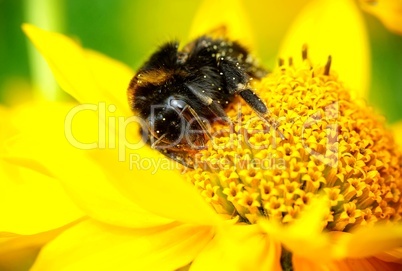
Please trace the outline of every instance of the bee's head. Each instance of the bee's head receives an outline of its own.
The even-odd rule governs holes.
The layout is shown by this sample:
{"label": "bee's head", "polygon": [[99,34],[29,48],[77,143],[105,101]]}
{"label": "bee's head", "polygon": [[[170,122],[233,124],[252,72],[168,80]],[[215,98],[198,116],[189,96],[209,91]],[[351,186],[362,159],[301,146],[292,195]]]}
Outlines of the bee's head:
{"label": "bee's head", "polygon": [[194,116],[194,112],[183,97],[171,96],[165,100],[163,104],[151,106],[151,113],[146,120],[148,128],[150,134],[149,138],[154,138],[154,142],[150,142],[153,147],[158,149],[169,148],[180,148],[186,150],[194,150],[204,148],[205,142],[205,130],[199,123],[198,115]]}

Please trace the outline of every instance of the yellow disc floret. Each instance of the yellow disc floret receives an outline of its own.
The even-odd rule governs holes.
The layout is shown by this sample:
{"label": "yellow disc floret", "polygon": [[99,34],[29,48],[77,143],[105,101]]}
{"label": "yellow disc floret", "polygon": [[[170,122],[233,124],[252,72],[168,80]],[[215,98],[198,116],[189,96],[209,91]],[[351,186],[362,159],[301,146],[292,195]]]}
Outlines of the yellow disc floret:
{"label": "yellow disc floret", "polygon": [[254,85],[270,111],[265,117],[257,116],[253,110],[240,99],[235,100],[226,111],[231,120],[231,124],[215,122],[212,127],[213,140],[208,144],[208,149],[200,151],[195,158],[196,170],[186,173],[190,181],[200,190],[201,194],[215,209],[219,213],[238,219],[239,223],[255,223],[260,216],[286,223],[291,223],[316,194],[328,197],[328,213],[325,223],[326,228],[330,230],[348,231],[356,226],[373,224],[380,221],[395,222],[401,220],[402,208],[402,199],[401,154],[396,146],[392,136],[384,127],[384,120],[363,102],[351,99],[349,92],[330,69],[330,61],[323,67],[311,67],[306,58],[301,66],[296,67],[292,64],[282,64],[262,80]]}

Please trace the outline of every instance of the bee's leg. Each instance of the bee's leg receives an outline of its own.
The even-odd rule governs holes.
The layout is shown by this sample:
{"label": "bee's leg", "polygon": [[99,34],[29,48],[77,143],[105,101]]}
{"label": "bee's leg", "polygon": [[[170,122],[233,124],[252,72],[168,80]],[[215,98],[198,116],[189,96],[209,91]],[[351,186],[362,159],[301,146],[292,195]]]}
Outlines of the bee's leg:
{"label": "bee's leg", "polygon": [[264,115],[268,113],[270,113],[269,112],[266,106],[258,96],[256,93],[251,90],[247,88],[245,89],[241,89],[238,94],[242,97],[245,102],[250,105],[253,109],[259,113]]}
{"label": "bee's leg", "polygon": [[219,63],[227,85],[228,89],[232,94],[236,94],[240,95],[247,104],[255,111],[258,116],[277,131],[282,140],[286,139],[284,136],[277,128],[278,124],[271,116],[269,111],[265,104],[258,95],[247,86],[249,79],[248,75],[241,68],[237,63],[229,58],[223,58]]}
{"label": "bee's leg", "polygon": [[219,62],[219,66],[221,67],[222,73],[225,78],[227,88],[231,94],[235,94],[239,95],[257,112],[261,114],[267,114],[268,110],[266,106],[258,96],[255,92],[248,88],[249,76],[245,73],[246,71],[237,62],[229,58],[221,58]]}
{"label": "bee's leg", "polygon": [[243,99],[245,101],[249,104],[251,108],[253,108],[255,112],[260,118],[266,122],[271,126],[278,132],[281,139],[284,140],[286,139],[282,132],[280,132],[277,128],[279,123],[273,119],[269,111],[266,106],[261,100],[252,90],[248,89],[244,89],[239,92],[239,94]]}

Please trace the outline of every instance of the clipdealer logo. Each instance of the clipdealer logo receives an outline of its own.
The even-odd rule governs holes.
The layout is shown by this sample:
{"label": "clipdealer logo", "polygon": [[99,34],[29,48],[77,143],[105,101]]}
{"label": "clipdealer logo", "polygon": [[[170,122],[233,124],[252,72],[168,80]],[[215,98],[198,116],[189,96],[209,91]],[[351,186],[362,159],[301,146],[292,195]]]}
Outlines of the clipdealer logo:
{"label": "clipdealer logo", "polygon": [[[105,149],[118,149],[118,161],[126,161],[126,149],[137,150],[145,146],[147,144],[142,141],[140,136],[136,137],[128,137],[136,141],[130,142],[127,137],[127,132],[130,125],[134,126],[132,130],[138,130],[139,126],[144,125],[143,120],[136,116],[125,117],[113,115],[116,111],[116,106],[112,104],[106,105],[106,103],[102,102],[98,104],[82,104],[74,107],[66,114],[64,125],[64,131],[65,137],[70,144],[76,148],[82,150]],[[96,123],[90,123],[97,125],[97,140],[93,142],[83,142],[82,139],[76,137],[74,131],[83,126],[76,127],[74,124],[77,118],[89,113],[95,114]],[[93,131],[89,131],[90,134]]]}
{"label": "clipdealer logo", "polygon": [[[117,149],[118,157],[118,161],[123,162],[129,160],[129,166],[131,170],[152,170],[153,173],[157,170],[175,169],[182,168],[181,165],[166,157],[153,158],[143,157],[137,152],[131,152],[140,149],[147,145],[143,139],[147,139],[149,135],[149,124],[142,119],[136,116],[125,117],[116,115],[117,106],[102,102],[97,104],[83,104],[73,107],[68,113],[65,118],[64,127],[65,138],[74,147],[82,150],[105,149]],[[322,111],[314,113],[305,120],[301,128],[301,143],[306,152],[312,157],[332,167],[336,167],[338,162],[337,156],[338,150],[330,149],[330,146],[336,146],[338,127],[336,120],[339,112],[338,103],[334,103],[325,107]],[[326,145],[317,149],[306,141],[307,136],[305,132],[312,127],[322,122],[326,123],[324,134]],[[82,129],[79,119],[87,114],[93,114],[92,122],[88,126],[95,126],[98,131],[88,131],[88,133],[93,133],[95,139],[91,142],[86,141],[78,136],[77,129]],[[248,161],[252,165],[260,167],[266,170],[281,169],[286,169],[286,162],[280,157],[271,156],[262,161]],[[244,129],[245,133],[243,139],[251,149],[258,149],[270,147],[276,148],[276,141],[274,137],[272,144],[262,146],[253,144],[250,139],[249,131],[259,119],[256,117],[255,119],[251,118],[245,125],[247,129]],[[211,144],[217,149],[222,148],[216,140],[222,133],[227,134],[235,133],[236,120],[228,122],[227,128],[216,132],[212,136]],[[209,167],[224,169],[231,166],[240,167],[245,166],[239,157],[234,161],[224,160],[214,161]],[[189,130],[184,125],[179,134],[180,140],[192,138],[187,133],[200,133],[203,131]],[[200,161],[199,157],[196,154],[194,166],[205,167]],[[252,133],[269,133],[269,130],[254,129]],[[161,149],[172,147],[168,145],[163,145]],[[232,145],[233,148],[241,148],[241,146]],[[143,134],[141,136],[139,131],[140,127]],[[241,105],[238,110],[241,114]],[[278,121],[285,121],[279,118]],[[209,128],[211,123],[207,123]],[[149,143],[152,145],[152,139]]]}

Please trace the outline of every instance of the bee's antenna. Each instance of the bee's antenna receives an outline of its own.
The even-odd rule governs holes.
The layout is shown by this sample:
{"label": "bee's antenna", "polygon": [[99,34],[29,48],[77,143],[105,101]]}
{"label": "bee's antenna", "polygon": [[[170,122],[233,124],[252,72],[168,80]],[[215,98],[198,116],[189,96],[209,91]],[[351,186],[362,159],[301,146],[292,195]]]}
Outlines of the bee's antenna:
{"label": "bee's antenna", "polygon": [[163,135],[158,138],[157,139],[156,141],[151,144],[151,148],[156,149],[157,144],[162,141],[162,140],[167,134],[168,133],[164,133]]}
{"label": "bee's antenna", "polygon": [[271,114],[269,110],[259,97],[252,91],[249,89],[245,89],[239,93],[245,102],[249,104],[254,111],[263,121],[267,123],[275,129],[279,134],[282,140],[286,139],[284,135],[277,128],[278,125],[276,121],[272,119]]}
{"label": "bee's antenna", "polygon": [[187,110],[190,112],[190,113],[194,118],[200,126],[201,128],[208,137],[211,141],[212,140],[212,136],[209,132],[207,128],[202,120],[196,112],[191,106],[187,105],[183,108],[182,113]]}

